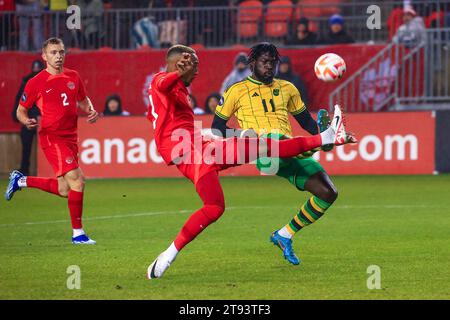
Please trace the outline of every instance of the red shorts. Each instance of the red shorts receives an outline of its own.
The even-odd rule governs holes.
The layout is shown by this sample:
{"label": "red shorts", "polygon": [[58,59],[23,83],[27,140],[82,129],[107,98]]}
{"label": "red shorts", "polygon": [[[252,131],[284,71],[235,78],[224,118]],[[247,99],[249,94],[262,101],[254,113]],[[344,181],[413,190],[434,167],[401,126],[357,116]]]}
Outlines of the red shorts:
{"label": "red shorts", "polygon": [[66,173],[79,167],[78,160],[78,147],[77,143],[73,143],[64,141],[58,142],[53,142],[49,145],[42,148],[43,151],[48,161],[52,167],[57,177],[65,175]]}
{"label": "red shorts", "polygon": [[231,138],[227,139],[220,139],[212,141],[203,141],[200,153],[200,147],[198,152],[193,148],[190,153],[184,155],[184,160],[179,164],[177,164],[177,168],[181,173],[195,184],[197,184],[198,180],[206,174],[212,171],[220,171],[225,169],[243,164],[249,162],[238,158],[236,138]]}

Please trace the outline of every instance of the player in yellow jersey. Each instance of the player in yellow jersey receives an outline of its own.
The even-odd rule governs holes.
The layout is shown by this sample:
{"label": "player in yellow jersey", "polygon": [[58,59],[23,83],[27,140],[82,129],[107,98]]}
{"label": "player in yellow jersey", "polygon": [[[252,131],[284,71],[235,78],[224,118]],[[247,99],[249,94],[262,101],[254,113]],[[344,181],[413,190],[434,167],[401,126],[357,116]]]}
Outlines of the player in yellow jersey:
{"label": "player in yellow jersey", "polygon": [[[241,136],[250,132],[260,135],[264,134],[282,139],[293,135],[289,119],[289,114],[293,115],[301,127],[313,135],[319,133],[318,125],[309,112],[301,98],[300,93],[293,84],[287,81],[274,78],[279,58],[279,54],[276,47],[269,43],[261,43],[252,47],[248,56],[248,63],[253,75],[227,88],[216,110],[212,128],[221,131],[222,135],[230,136],[230,132],[234,135]],[[301,155],[294,158],[276,160],[272,161],[279,161],[277,175],[286,179],[299,190],[309,192],[313,195],[301,208],[289,223],[271,235],[270,240],[283,251],[284,257],[291,263],[295,265],[300,263],[292,248],[292,238],[295,233],[320,218],[336,199],[338,195],[337,191],[330,178],[321,165],[311,157]],[[225,124],[234,113],[240,125],[241,129],[232,130]],[[263,172],[267,171],[266,161],[259,159],[256,167]],[[352,142],[357,142],[352,135],[351,137]],[[270,164],[269,169],[274,168]]]}

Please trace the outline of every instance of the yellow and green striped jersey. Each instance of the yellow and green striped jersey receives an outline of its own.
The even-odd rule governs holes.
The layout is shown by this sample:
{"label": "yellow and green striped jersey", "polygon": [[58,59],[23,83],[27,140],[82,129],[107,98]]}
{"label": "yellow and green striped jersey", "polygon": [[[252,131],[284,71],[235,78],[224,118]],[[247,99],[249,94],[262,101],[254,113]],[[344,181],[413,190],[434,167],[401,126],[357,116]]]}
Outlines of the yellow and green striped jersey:
{"label": "yellow and green striped jersey", "polygon": [[271,84],[264,84],[248,76],[246,79],[231,86],[225,92],[222,99],[216,109],[216,115],[227,121],[234,113],[242,129],[253,129],[260,134],[273,132],[289,136],[292,136],[292,129],[289,120],[289,113],[295,115],[304,111],[307,108],[302,100],[299,92],[293,84],[287,81],[275,78]]}

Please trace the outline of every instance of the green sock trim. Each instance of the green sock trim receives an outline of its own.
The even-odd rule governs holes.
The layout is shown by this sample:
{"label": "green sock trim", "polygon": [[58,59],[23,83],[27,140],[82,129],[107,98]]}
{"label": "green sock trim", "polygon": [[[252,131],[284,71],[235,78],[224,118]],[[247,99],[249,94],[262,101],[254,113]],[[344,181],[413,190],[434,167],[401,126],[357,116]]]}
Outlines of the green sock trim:
{"label": "green sock trim", "polygon": [[[302,207],[316,222],[319,219],[332,204],[326,202],[314,196],[313,196],[304,203]],[[299,210],[296,215],[305,227],[313,223]],[[293,218],[289,224],[289,225],[294,232],[298,232],[302,227]],[[310,201],[312,198],[316,205],[320,207],[324,212],[320,213],[315,210],[310,203]]]}
{"label": "green sock trim", "polygon": [[298,212],[297,216],[304,225],[305,226],[309,225],[310,224],[312,223],[305,217],[304,216],[302,212],[300,210],[299,213]]}
{"label": "green sock trim", "polygon": [[315,211],[310,205],[309,200],[308,201],[304,206],[306,212],[307,211],[311,216],[314,220],[316,220],[320,218],[323,214],[320,213]]}
{"label": "green sock trim", "polygon": [[290,221],[289,225],[294,232],[298,232],[301,228],[301,226],[299,226],[299,228],[295,225],[299,225],[294,221],[296,220],[291,220],[291,223]]}
{"label": "green sock trim", "polygon": [[324,201],[319,198],[315,196],[311,197],[314,198],[314,201],[321,209],[326,210],[333,204],[327,203],[329,202]]}

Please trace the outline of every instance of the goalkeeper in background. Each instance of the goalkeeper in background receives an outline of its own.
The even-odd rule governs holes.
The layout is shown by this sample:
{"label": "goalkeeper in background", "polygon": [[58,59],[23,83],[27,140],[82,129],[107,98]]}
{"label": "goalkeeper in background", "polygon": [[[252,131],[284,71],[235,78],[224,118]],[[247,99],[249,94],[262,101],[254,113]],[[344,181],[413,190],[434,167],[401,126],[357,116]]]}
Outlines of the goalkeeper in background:
{"label": "goalkeeper in background", "polygon": [[[267,134],[269,137],[281,139],[292,137],[292,131],[289,119],[289,114],[293,115],[302,128],[314,135],[328,128],[330,121],[326,110],[320,110],[318,114],[318,123],[314,120],[303,102],[299,92],[293,84],[287,81],[274,78],[277,65],[279,61],[279,54],[276,47],[269,43],[261,43],[252,47],[248,56],[248,63],[252,74],[242,81],[230,86],[225,92],[216,110],[211,129],[220,130],[223,136],[232,134],[242,136]],[[294,265],[298,265],[300,261],[293,251],[292,244],[292,237],[303,228],[317,221],[336,200],[338,195],[336,188],[322,166],[310,156],[315,152],[309,152],[293,158],[273,159],[258,159],[256,166],[262,173],[268,173],[273,166],[267,166],[268,160],[279,161],[277,175],[286,179],[300,191],[308,191],[313,195],[305,202],[289,223],[270,235],[270,241],[281,249],[285,258]],[[234,113],[242,129],[232,130],[226,126],[228,120]],[[324,146],[323,150],[329,151],[333,146]]]}

